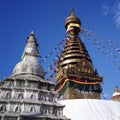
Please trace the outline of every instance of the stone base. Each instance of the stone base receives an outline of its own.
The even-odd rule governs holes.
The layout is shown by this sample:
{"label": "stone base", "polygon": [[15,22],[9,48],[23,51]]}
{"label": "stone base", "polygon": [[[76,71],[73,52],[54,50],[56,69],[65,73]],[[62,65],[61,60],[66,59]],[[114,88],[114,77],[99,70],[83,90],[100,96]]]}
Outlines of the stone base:
{"label": "stone base", "polygon": [[49,116],[47,116],[33,117],[32,116],[30,117],[31,116],[27,117],[22,117],[18,116],[18,117],[11,116],[7,116],[1,117],[0,115],[0,120],[71,120],[65,117],[66,116],[62,117],[55,117],[51,118],[53,117],[50,118]]}

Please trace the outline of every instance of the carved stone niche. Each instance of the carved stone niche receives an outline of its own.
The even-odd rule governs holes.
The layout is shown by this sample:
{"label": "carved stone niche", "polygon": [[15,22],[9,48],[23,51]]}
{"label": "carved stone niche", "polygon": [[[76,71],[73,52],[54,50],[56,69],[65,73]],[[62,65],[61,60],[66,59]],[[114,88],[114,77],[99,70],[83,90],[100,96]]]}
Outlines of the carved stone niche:
{"label": "carved stone niche", "polygon": [[16,106],[14,110],[15,113],[20,113],[21,111],[21,107],[20,106]]}
{"label": "carved stone niche", "polygon": [[35,106],[31,105],[29,108],[29,112],[33,112],[31,113],[36,112]]}
{"label": "carved stone niche", "polygon": [[10,99],[11,97],[11,93],[9,92],[7,93],[6,94],[6,99]]}
{"label": "carved stone niche", "polygon": [[5,104],[1,104],[0,107],[0,113],[2,113],[6,112],[6,105]]}
{"label": "carved stone niche", "polygon": [[46,101],[45,93],[44,92],[40,92],[39,96],[40,94],[40,100],[45,101]]}
{"label": "carved stone niche", "polygon": [[48,90],[50,91],[54,91],[55,85],[50,85],[52,84],[49,85],[48,83]]}
{"label": "carved stone niche", "polygon": [[48,84],[46,83],[42,83],[42,89],[47,90],[48,88]]}
{"label": "carved stone niche", "polygon": [[49,101],[52,102],[54,101],[54,95],[52,94],[50,94]]}
{"label": "carved stone niche", "polygon": [[9,87],[9,88],[13,87],[13,81],[6,80],[4,84],[4,87]]}
{"label": "carved stone niche", "polygon": [[18,99],[23,99],[24,98],[23,93],[19,93],[18,95]]}
{"label": "carved stone niche", "polygon": [[54,97],[54,102],[57,103],[58,102],[58,98],[59,94],[55,94]]}
{"label": "carved stone niche", "polygon": [[15,84],[16,87],[25,87],[25,82],[26,81],[17,79],[14,84]]}
{"label": "carved stone niche", "polygon": [[1,98],[6,99],[10,99],[11,97],[11,91],[6,90],[2,90],[1,93]]}
{"label": "carved stone niche", "polygon": [[27,81],[27,87],[32,88],[38,88],[38,85],[37,81]]}
{"label": "carved stone niche", "polygon": [[38,89],[42,89],[42,82],[39,81],[38,84]]}
{"label": "carved stone niche", "polygon": [[55,116],[60,116],[60,113],[58,109],[55,109],[54,112]]}
{"label": "carved stone niche", "polygon": [[63,107],[54,107],[53,110],[54,110],[53,113],[55,116],[63,116]]}
{"label": "carved stone niche", "polygon": [[20,113],[22,109],[21,108],[22,106],[18,103],[11,103],[9,107],[9,111],[16,114],[16,113]]}
{"label": "carved stone niche", "polygon": [[49,94],[49,92],[45,94],[45,101],[49,101],[50,92]]}
{"label": "carved stone niche", "polygon": [[14,98],[19,100],[24,98],[24,93],[20,91],[16,91],[14,94]]}
{"label": "carved stone niche", "polygon": [[45,105],[41,107],[40,112],[45,115],[52,115],[53,113],[53,107],[51,106],[47,106]]}
{"label": "carved stone niche", "polygon": [[51,105],[48,110],[50,116],[51,115],[53,114],[53,107]]}

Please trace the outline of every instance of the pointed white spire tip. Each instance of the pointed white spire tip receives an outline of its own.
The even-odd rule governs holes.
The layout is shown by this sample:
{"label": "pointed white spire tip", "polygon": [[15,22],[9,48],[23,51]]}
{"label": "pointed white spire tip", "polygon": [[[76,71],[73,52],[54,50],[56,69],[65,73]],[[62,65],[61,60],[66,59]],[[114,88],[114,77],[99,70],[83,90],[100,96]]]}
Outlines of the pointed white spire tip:
{"label": "pointed white spire tip", "polygon": [[30,36],[33,36],[34,34],[33,30],[32,32],[31,30]]}
{"label": "pointed white spire tip", "polygon": [[32,34],[35,34],[33,33],[35,32],[31,31]]}

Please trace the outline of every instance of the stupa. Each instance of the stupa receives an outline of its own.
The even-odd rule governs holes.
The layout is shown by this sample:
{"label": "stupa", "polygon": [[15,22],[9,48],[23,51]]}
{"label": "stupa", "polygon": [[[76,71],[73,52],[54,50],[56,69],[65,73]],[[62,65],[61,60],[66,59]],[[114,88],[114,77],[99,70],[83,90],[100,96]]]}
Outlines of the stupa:
{"label": "stupa", "polygon": [[6,78],[2,81],[0,81],[0,120],[69,120],[64,116],[63,115],[63,111],[64,105],[62,105],[57,102],[57,98],[58,94],[54,90],[55,84],[48,80],[45,80],[44,75],[45,77],[44,71],[41,65],[39,64],[38,59],[40,55],[39,53],[37,40],[33,32],[31,32],[27,40],[27,43],[24,50],[21,61],[14,67],[12,75],[10,77]]}
{"label": "stupa", "polygon": [[119,101],[120,103],[120,92],[117,86],[114,88],[114,93],[112,95],[111,100],[115,101]]}
{"label": "stupa", "polygon": [[56,90],[59,94],[59,98],[60,100],[69,99],[81,99],[85,98],[94,99],[100,99],[100,94],[102,91],[101,83],[103,78],[99,76],[99,75],[96,69],[94,69],[92,61],[88,52],[82,40],[78,36],[81,31],[81,22],[79,18],[75,15],[74,10],[75,9],[71,9],[71,11],[70,16],[67,17],[65,21],[66,35],[66,42],[63,50],[59,60],[56,65],[56,71],[55,75],[56,81]]}

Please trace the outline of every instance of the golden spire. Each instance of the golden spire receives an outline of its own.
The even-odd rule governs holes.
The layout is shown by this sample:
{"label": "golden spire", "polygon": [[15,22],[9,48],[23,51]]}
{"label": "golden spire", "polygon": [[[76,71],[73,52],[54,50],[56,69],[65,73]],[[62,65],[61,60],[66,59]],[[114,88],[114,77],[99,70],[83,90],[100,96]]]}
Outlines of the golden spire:
{"label": "golden spire", "polygon": [[55,89],[59,94],[60,95],[59,97],[60,99],[64,98],[65,99],[69,99],[84,98],[84,95],[81,93],[77,93],[76,89],[79,91],[83,91],[85,92],[92,93],[87,96],[87,98],[91,98],[98,99],[100,98],[100,94],[102,90],[101,85],[102,77],[99,76],[96,70],[94,70],[93,64],[88,52],[84,44],[78,35],[81,29],[81,24],[80,20],[76,15],[75,17],[74,9],[71,9],[71,11],[70,16],[66,18],[65,22],[66,34],[66,43],[64,44],[64,48],[62,52],[59,60],[56,65],[56,71],[55,75],[56,81],[56,85]]}
{"label": "golden spire", "polygon": [[74,9],[75,8],[71,8],[71,14],[70,12],[71,16],[75,16]]}

